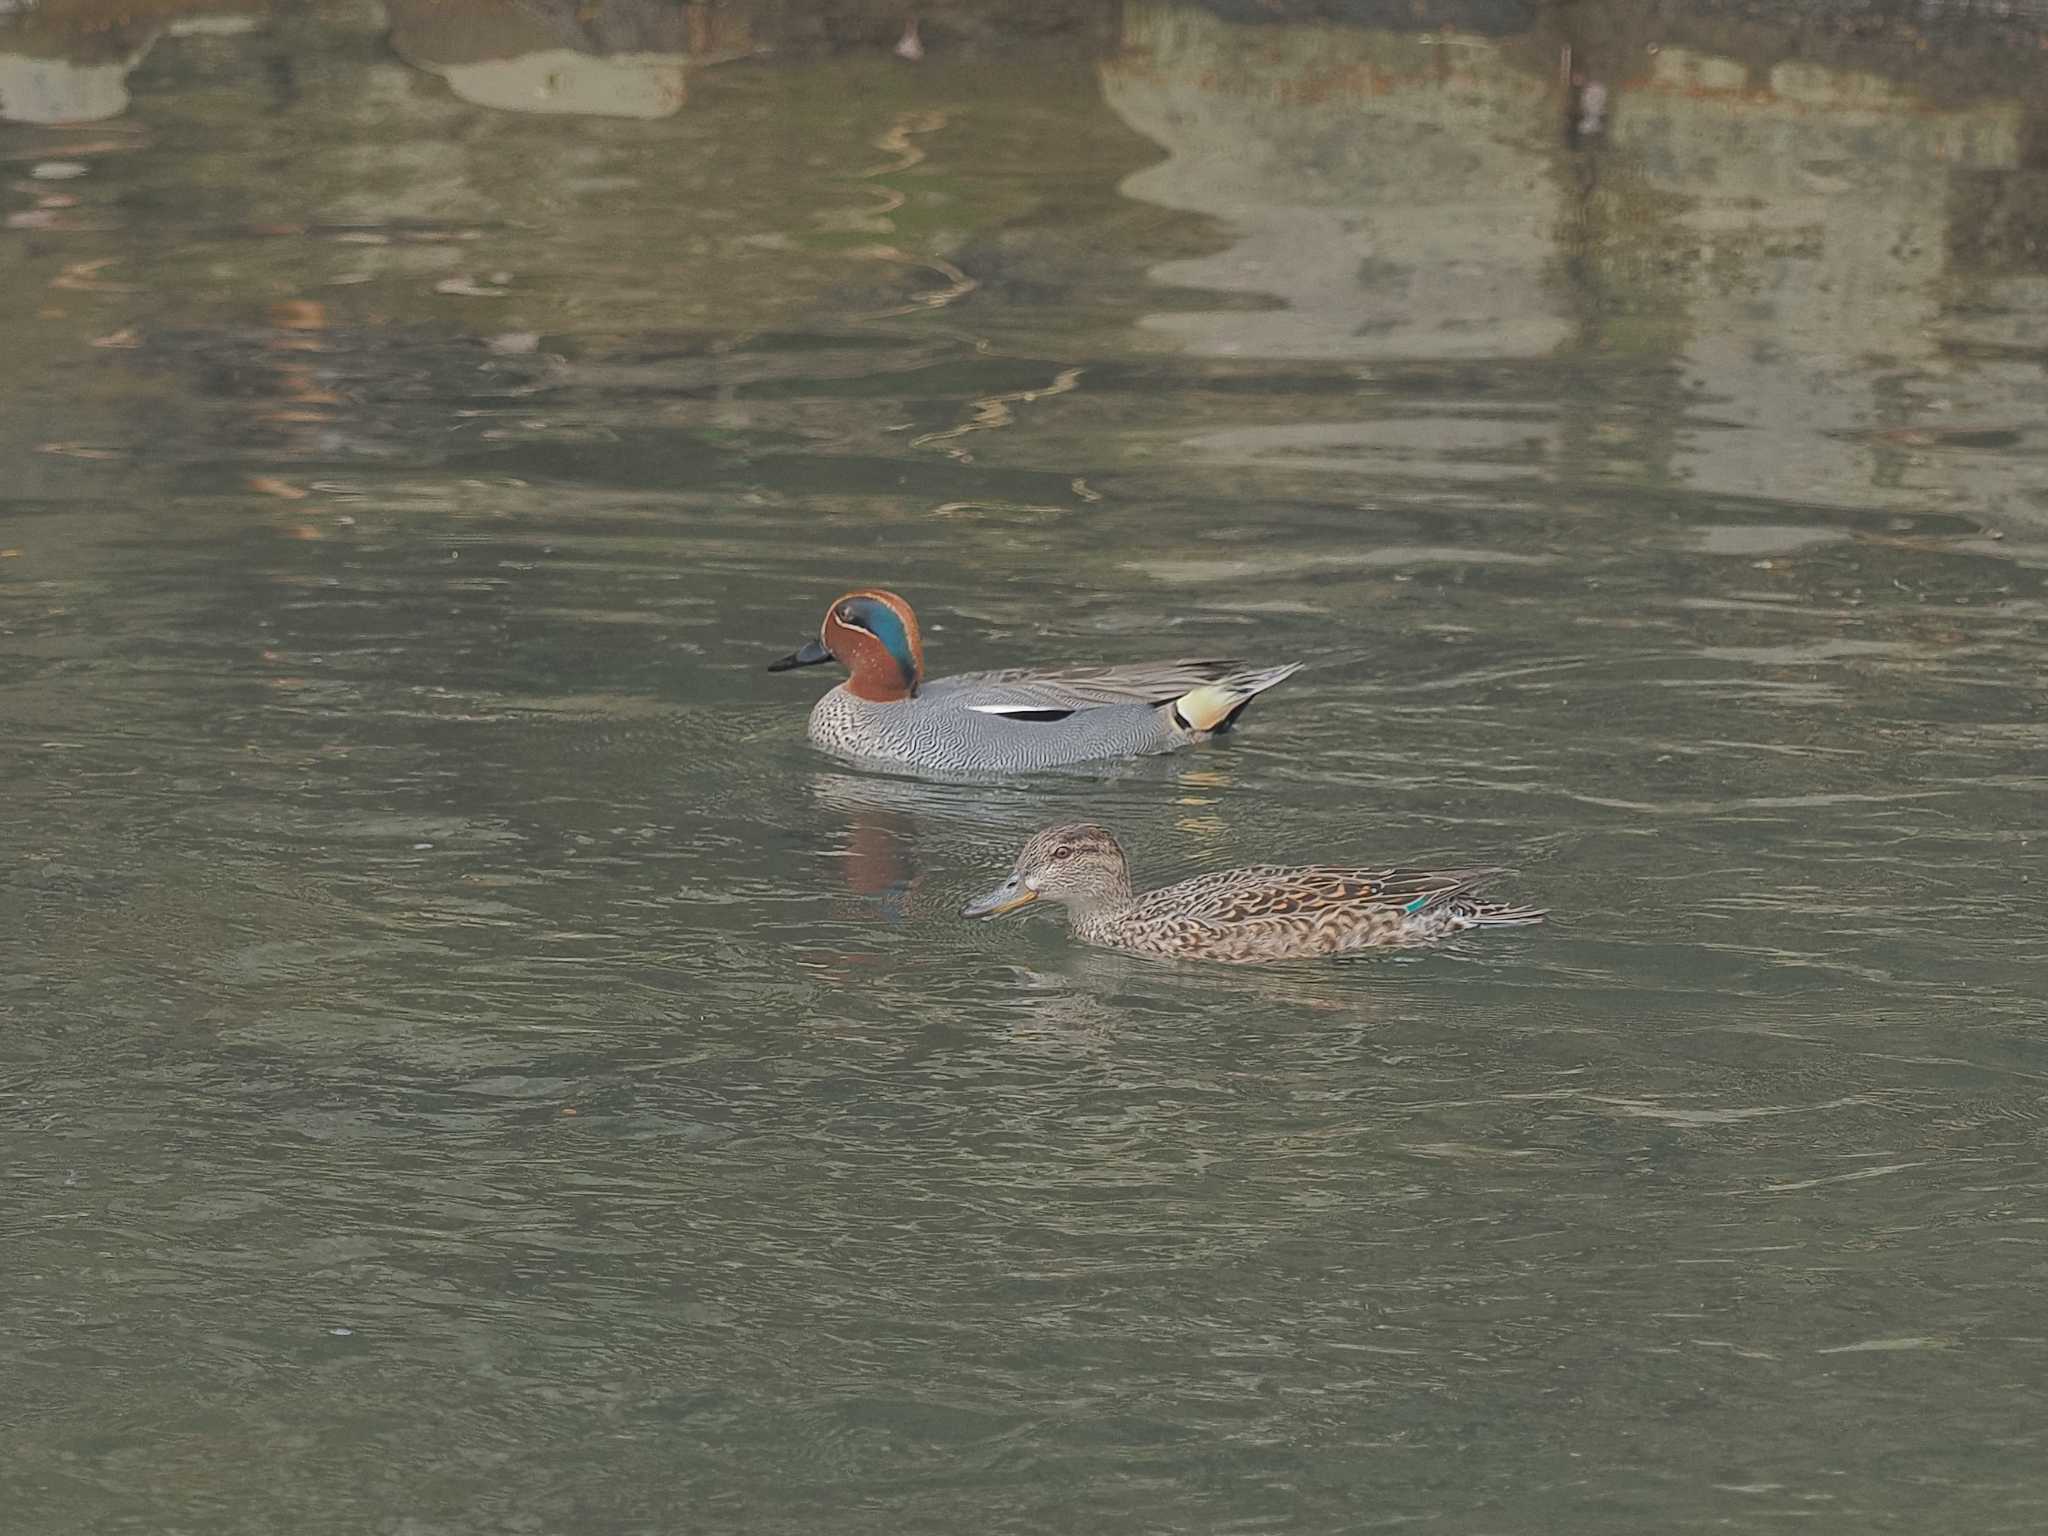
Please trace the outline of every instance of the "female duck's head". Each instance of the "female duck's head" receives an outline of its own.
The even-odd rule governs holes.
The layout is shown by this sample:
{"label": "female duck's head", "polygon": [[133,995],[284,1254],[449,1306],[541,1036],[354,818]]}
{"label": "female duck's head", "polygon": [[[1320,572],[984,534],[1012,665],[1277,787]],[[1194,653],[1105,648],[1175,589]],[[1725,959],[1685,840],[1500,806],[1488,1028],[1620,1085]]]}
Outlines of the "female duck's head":
{"label": "female duck's head", "polygon": [[1124,851],[1110,830],[1094,823],[1071,823],[1044,829],[1027,841],[1018,855],[1008,880],[962,908],[962,916],[973,918],[993,917],[1045,898],[1081,910],[1126,901],[1131,897],[1129,869]]}
{"label": "female duck's head", "polygon": [[921,640],[915,615],[903,597],[885,590],[871,589],[852,592],[833,602],[822,623],[820,637],[770,665],[769,670],[780,671],[836,659],[850,670],[848,689],[858,697],[881,703],[915,696],[924,674]]}

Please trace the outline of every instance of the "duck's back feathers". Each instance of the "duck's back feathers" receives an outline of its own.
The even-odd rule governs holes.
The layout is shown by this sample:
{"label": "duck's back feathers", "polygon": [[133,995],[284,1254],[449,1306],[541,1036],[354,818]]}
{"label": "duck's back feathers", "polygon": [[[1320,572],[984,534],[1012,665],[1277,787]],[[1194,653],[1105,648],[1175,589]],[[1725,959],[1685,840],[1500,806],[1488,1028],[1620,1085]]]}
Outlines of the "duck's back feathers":
{"label": "duck's back feathers", "polygon": [[1364,948],[1429,943],[1466,928],[1543,922],[1542,910],[1477,900],[1474,887],[1507,870],[1495,867],[1442,871],[1396,868],[1370,870],[1315,866],[1290,867],[1266,865],[1223,871],[1140,894],[1129,905],[1097,917],[1082,915],[1076,926],[1096,941],[1142,952],[1245,962],[1336,954]]}
{"label": "duck's back feathers", "polygon": [[1504,867],[1481,867],[1448,871],[1259,865],[1202,876],[1143,894],[1139,905],[1174,911],[1205,921],[1231,923],[1266,917],[1321,913],[1341,909],[1396,909],[1410,916],[1455,901],[1484,881],[1507,872]]}
{"label": "duck's back feathers", "polygon": [[1245,672],[1248,664],[1235,658],[1190,658],[1157,663],[1048,670],[1023,668],[954,675],[930,681],[922,693],[926,700],[990,713],[1027,715],[1056,710],[1070,713],[1093,707],[1135,704],[1157,706],[1172,702],[1191,691]]}

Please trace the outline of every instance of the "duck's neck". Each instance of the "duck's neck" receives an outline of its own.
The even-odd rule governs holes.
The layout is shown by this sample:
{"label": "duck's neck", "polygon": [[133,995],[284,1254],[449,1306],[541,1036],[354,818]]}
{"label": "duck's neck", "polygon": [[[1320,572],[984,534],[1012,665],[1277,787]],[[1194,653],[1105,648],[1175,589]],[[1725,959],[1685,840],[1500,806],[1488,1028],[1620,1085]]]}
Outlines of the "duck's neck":
{"label": "duck's neck", "polygon": [[1085,938],[1092,932],[1103,931],[1110,927],[1136,903],[1127,875],[1119,877],[1113,885],[1067,901],[1069,922],[1077,934]]}
{"label": "duck's neck", "polygon": [[897,702],[913,697],[915,690],[904,682],[902,675],[891,666],[886,669],[863,667],[855,669],[844,685],[849,693],[868,702],[883,703]]}

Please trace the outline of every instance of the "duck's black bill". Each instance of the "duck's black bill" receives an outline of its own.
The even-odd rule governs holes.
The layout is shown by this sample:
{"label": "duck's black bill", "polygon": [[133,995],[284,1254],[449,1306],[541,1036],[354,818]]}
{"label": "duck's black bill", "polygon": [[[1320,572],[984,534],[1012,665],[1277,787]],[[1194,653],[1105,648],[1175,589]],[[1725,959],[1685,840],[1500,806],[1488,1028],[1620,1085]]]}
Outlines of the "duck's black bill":
{"label": "duck's black bill", "polygon": [[821,663],[833,659],[831,651],[825,647],[821,641],[813,639],[791,654],[769,664],[766,670],[778,672]]}

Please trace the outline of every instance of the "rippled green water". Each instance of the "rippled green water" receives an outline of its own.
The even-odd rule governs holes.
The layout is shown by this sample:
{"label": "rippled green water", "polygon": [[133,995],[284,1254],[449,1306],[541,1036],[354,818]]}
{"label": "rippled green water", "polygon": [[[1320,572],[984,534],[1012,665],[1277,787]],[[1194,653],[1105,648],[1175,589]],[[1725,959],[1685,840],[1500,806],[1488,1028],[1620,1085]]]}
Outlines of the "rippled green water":
{"label": "rippled green water", "polygon": [[[0,739],[8,855],[0,870],[0,1493],[18,1531],[886,1531],[1244,1529],[2035,1531],[2048,1521],[2043,671],[2048,669],[2048,267],[2025,236],[2041,206],[2041,106],[1807,56],[1738,64],[1701,42],[1628,56],[1603,135],[1567,149],[1550,38],[1230,25],[1193,6],[1130,5],[1114,27],[1019,40],[927,28],[925,60],[793,47],[692,73],[672,116],[522,115],[460,95],[675,108],[670,75],[490,74],[412,16],[318,7],[237,32],[115,37],[127,104],[95,124],[4,126]],[[912,596],[934,670],[1220,652],[1312,663],[1214,750],[997,786],[931,785],[838,765],[802,738],[822,674],[765,675],[838,591],[879,582]],[[1147,879],[1262,859],[1510,861],[1553,925],[1399,958],[1241,972],[1083,952],[1047,917],[968,926],[952,915],[1037,825],[1084,814],[1120,830]],[[39,88],[75,118],[83,92],[41,40]]]}

